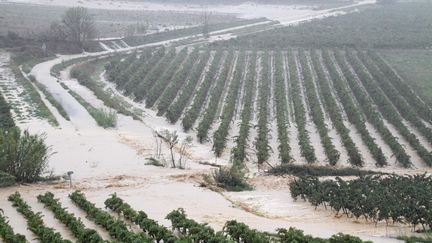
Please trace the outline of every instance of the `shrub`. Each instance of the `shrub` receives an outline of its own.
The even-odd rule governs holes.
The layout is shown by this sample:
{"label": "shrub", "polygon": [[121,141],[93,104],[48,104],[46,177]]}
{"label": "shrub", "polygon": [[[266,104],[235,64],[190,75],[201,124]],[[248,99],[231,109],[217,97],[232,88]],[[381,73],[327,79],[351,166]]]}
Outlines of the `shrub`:
{"label": "shrub", "polygon": [[11,185],[15,184],[16,178],[14,176],[4,172],[0,171],[0,188],[3,187],[11,186]]}
{"label": "shrub", "polygon": [[229,191],[236,191],[253,190],[252,186],[247,183],[245,179],[245,174],[242,170],[235,166],[231,166],[233,167],[222,167],[217,170],[213,172],[212,177],[216,185]]}
{"label": "shrub", "polygon": [[9,130],[0,129],[0,170],[10,174],[16,177],[17,181],[30,182],[36,181],[40,178],[42,173],[44,173],[47,166],[47,161],[50,154],[50,148],[45,143],[45,139],[44,135],[30,135],[27,130],[22,133],[18,128],[8,129]]}
{"label": "shrub", "polygon": [[117,113],[114,111],[112,111],[104,109],[96,109],[91,111],[92,115],[96,121],[98,125],[104,127],[102,128],[116,127],[117,125]]}

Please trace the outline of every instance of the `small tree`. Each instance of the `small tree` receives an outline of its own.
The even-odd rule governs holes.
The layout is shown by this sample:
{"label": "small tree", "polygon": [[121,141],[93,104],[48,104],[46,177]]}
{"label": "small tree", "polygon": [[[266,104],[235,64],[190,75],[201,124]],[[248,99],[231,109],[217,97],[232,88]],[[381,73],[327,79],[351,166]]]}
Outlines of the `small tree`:
{"label": "small tree", "polygon": [[211,14],[206,9],[203,13],[203,36],[207,38],[209,37],[210,31],[209,25],[210,17]]}
{"label": "small tree", "polygon": [[174,153],[174,151],[173,151],[175,147],[178,143],[179,142],[178,138],[177,131],[170,132],[169,130],[165,130],[161,133],[163,134],[158,134],[158,135],[163,141],[167,143],[170,151],[171,157],[172,167],[175,168],[176,168]]}
{"label": "small tree", "polygon": [[65,27],[65,31],[67,35],[70,40],[75,42],[82,46],[85,41],[95,36],[96,34],[96,30],[93,17],[89,14],[86,8],[80,7],[73,7],[68,9],[62,19],[62,22]]}

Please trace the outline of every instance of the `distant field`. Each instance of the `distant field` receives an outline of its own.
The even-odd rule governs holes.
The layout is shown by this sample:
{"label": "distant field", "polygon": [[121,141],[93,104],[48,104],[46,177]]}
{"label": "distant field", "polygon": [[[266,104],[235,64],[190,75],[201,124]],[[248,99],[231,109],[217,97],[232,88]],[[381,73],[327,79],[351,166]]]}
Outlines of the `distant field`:
{"label": "distant field", "polygon": [[380,51],[380,52],[390,64],[390,65],[396,69],[424,100],[430,105],[432,105],[432,50],[416,50],[384,50]]}
{"label": "distant field", "polygon": [[[202,15],[195,13],[184,13],[173,11],[143,11],[105,10],[89,9],[90,13],[94,16],[97,28],[102,37],[120,36],[125,34],[125,31],[128,26],[139,23],[148,25],[152,28],[162,28],[173,26],[194,26],[202,23]],[[66,7],[52,6],[28,5],[5,3],[0,3],[0,35],[6,34],[9,30],[24,35],[43,32],[49,27],[51,22],[60,20],[62,16],[67,9]],[[225,15],[219,15],[213,14],[210,19],[210,23],[217,23],[234,21],[239,19],[233,16]]]}
{"label": "distant field", "polygon": [[263,48],[268,48],[292,46],[313,47],[363,47],[386,48],[425,48],[431,46],[432,34],[431,30],[432,22],[432,2],[410,2],[408,3],[386,4],[376,5],[365,7],[361,11],[350,14],[316,20],[295,26],[281,28],[241,37],[237,39],[228,41],[222,44],[228,45],[232,45]]}

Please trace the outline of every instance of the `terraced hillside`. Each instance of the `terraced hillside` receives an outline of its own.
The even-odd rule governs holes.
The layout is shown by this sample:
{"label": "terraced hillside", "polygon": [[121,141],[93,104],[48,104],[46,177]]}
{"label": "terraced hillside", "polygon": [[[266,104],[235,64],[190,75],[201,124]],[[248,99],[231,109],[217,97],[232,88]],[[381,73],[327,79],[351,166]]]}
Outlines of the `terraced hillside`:
{"label": "terraced hillside", "polygon": [[194,133],[200,143],[211,143],[215,157],[227,156],[240,162],[251,161],[261,164],[295,163],[302,164],[306,163],[327,164],[334,166],[399,167],[424,167],[432,165],[432,110],[388,64],[381,56],[372,50],[338,49],[334,50],[322,49],[311,50],[303,49],[294,49],[262,51],[223,49],[201,49],[197,48],[170,49],[158,48],[146,50],[143,54],[135,53],[124,59],[111,62],[107,66],[107,79],[115,84],[118,90],[156,111],[158,116],[165,116],[171,123],[181,125],[184,130]]}

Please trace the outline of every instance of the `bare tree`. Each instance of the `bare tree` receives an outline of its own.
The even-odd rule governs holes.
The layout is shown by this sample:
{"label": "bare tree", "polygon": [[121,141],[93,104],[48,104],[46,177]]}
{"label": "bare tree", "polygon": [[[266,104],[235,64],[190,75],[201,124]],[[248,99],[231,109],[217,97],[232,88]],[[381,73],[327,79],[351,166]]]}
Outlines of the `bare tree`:
{"label": "bare tree", "polygon": [[83,44],[83,42],[96,35],[96,30],[93,17],[89,14],[86,8],[80,7],[74,7],[69,9],[68,9],[62,19],[62,22],[66,29],[65,30],[69,39],[78,43],[81,47]]}
{"label": "bare tree", "polygon": [[207,38],[208,38],[210,33],[209,24],[211,14],[208,10],[204,10],[203,15],[203,36]]}
{"label": "bare tree", "polygon": [[173,151],[175,147],[178,143],[179,142],[178,138],[177,131],[171,132],[169,130],[165,130],[161,133],[163,134],[157,134],[168,146],[170,151],[171,157],[172,167],[175,168],[176,168],[175,160],[174,155],[174,151]]}

